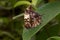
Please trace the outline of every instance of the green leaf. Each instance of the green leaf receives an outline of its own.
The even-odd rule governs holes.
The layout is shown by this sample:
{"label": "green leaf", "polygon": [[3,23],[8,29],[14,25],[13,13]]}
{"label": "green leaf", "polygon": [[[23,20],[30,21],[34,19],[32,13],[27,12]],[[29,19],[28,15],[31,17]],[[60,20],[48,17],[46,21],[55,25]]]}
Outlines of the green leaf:
{"label": "green leaf", "polygon": [[14,6],[14,8],[18,6],[24,5],[27,4],[25,5],[29,5],[32,4],[28,1],[18,1]]}
{"label": "green leaf", "polygon": [[32,0],[32,4],[35,6],[36,6],[43,0]]}
{"label": "green leaf", "polygon": [[[44,40],[45,40],[50,37],[59,35],[60,33],[59,34],[60,30],[60,24],[59,23],[55,23],[55,20],[53,24],[52,22],[50,25],[50,21],[46,26],[43,26],[45,27],[40,30],[42,31],[39,31],[36,35],[36,40],[41,40],[39,39]],[[57,20],[56,19],[56,21],[57,21]],[[45,36],[45,37],[44,38],[44,36]]]}
{"label": "green leaf", "polygon": [[60,40],[60,37],[56,36],[52,37],[51,37],[46,40]]}
{"label": "green leaf", "polygon": [[12,38],[13,40],[14,38],[14,36],[9,33],[5,31],[0,31],[0,36],[4,35],[8,35],[7,36]]}
{"label": "green leaf", "polygon": [[[26,29],[25,27],[23,31],[23,35],[22,35],[23,36],[23,40],[30,40],[32,36],[33,36],[50,21],[54,18],[60,13],[60,2],[49,3],[37,9],[40,14],[42,14],[43,16],[42,16],[42,21],[40,25],[34,28],[31,28],[31,29]],[[43,15],[44,14],[44,15]]]}

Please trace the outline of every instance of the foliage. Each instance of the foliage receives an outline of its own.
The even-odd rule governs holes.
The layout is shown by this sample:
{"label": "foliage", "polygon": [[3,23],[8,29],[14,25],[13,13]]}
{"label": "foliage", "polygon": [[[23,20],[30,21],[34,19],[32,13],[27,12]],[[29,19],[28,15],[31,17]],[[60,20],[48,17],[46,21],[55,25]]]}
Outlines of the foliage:
{"label": "foliage", "polygon": [[[59,0],[55,1],[56,0],[52,1],[54,0],[0,0],[0,40],[60,40],[60,1]],[[34,9],[34,11],[35,11],[41,15],[42,15],[41,24],[34,28],[27,29],[22,25],[24,25],[24,21],[23,16],[25,9],[30,5],[32,5]]]}

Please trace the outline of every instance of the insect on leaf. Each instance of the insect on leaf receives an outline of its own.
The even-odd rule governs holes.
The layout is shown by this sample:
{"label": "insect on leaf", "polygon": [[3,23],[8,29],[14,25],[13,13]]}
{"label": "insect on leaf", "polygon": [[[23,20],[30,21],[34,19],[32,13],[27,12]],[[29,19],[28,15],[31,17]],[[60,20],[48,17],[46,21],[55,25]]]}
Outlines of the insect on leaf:
{"label": "insect on leaf", "polygon": [[23,40],[30,40],[32,36],[33,36],[42,28],[50,21],[57,16],[60,12],[60,2],[52,2],[54,3],[49,3],[37,9],[40,14],[44,14],[42,17],[42,21],[40,25],[34,28],[28,29],[24,28],[23,30],[23,34],[22,37],[23,35]]}

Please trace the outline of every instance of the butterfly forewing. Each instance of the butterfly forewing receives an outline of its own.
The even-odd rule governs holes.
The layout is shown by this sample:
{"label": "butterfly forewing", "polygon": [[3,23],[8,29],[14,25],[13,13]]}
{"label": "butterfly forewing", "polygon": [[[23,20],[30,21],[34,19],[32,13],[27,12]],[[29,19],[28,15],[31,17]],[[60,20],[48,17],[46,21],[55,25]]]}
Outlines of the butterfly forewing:
{"label": "butterfly forewing", "polygon": [[24,27],[28,28],[32,28],[35,27],[41,23],[41,15],[40,15],[36,12],[33,10],[32,11],[32,6],[31,5],[28,7],[27,8],[25,11],[24,16]]}

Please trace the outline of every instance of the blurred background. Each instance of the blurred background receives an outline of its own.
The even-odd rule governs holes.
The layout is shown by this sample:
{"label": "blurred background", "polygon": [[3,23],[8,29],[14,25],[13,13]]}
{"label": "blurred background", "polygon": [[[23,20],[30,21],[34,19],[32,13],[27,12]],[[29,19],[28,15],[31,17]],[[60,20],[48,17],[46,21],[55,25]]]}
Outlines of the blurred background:
{"label": "blurred background", "polygon": [[[16,3],[19,1],[27,1],[32,2],[32,0],[0,0],[0,40],[22,40],[23,27],[24,21],[23,16],[20,17],[15,19],[15,21],[13,18],[18,15],[22,14],[25,10],[27,6],[28,5],[23,5],[15,7],[16,8],[13,7],[15,4]],[[45,26],[45,27],[40,30],[40,31],[35,34],[37,35],[35,35],[30,39],[33,40],[45,40],[50,37],[53,36],[60,36],[60,14],[53,19],[46,25]],[[59,1],[60,1],[60,0],[43,0],[38,4],[38,8],[39,7],[50,2]]]}

